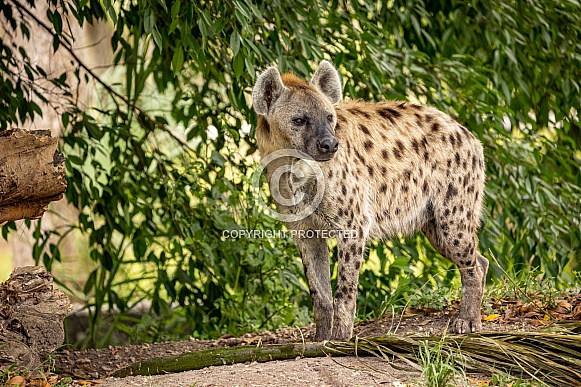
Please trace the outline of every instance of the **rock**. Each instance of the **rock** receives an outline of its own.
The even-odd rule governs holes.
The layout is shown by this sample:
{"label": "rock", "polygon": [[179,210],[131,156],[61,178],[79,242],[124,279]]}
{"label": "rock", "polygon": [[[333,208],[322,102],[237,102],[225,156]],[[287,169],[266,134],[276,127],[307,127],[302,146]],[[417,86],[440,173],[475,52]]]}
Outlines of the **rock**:
{"label": "rock", "polygon": [[41,266],[28,266],[15,269],[8,280],[0,285],[0,370],[14,365],[18,368],[32,370],[38,367],[42,358],[54,351],[64,340],[63,320],[71,308],[70,301],[62,291],[53,288],[53,277]]}

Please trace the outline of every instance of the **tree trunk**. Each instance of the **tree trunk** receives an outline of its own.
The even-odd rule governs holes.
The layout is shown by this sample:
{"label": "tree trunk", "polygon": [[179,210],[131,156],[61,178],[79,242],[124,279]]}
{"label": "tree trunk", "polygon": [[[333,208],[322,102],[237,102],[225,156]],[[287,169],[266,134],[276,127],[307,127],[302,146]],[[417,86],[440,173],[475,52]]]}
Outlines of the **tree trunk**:
{"label": "tree trunk", "polygon": [[53,289],[53,277],[41,266],[28,266],[15,269],[8,280],[0,285],[0,371],[12,366],[33,371],[40,365],[41,358],[52,352],[64,342],[63,320],[71,308],[69,300],[62,291]]}
{"label": "tree trunk", "polygon": [[36,219],[42,216],[51,201],[55,201],[61,199],[67,187],[65,177],[64,156],[57,150],[58,140],[50,136],[50,130],[40,130],[28,131],[20,129],[14,129],[0,132],[0,224],[20,219]]}

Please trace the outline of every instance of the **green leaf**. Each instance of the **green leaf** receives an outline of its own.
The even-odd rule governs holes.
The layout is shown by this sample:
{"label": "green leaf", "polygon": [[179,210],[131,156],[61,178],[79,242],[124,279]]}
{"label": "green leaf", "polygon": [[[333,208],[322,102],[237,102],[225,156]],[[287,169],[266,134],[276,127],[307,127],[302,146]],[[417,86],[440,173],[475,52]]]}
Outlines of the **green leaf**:
{"label": "green leaf", "polygon": [[177,75],[180,71],[182,67],[184,59],[183,49],[182,47],[178,47],[174,53],[172,60],[173,73]]}
{"label": "green leaf", "polygon": [[161,35],[158,30],[157,27],[155,27],[152,32],[153,38],[156,45],[158,47],[160,51],[163,49],[163,41]]}
{"label": "green leaf", "polygon": [[152,9],[148,8],[145,10],[143,22],[144,30],[147,33],[152,33],[155,25],[155,16]]}
{"label": "green leaf", "polygon": [[244,69],[244,59],[241,52],[234,59],[232,64],[235,78],[238,79],[242,73]]}
{"label": "green leaf", "polygon": [[230,37],[230,46],[233,52],[234,57],[235,56],[237,55],[240,48],[240,36],[236,30],[234,31],[233,31]]}

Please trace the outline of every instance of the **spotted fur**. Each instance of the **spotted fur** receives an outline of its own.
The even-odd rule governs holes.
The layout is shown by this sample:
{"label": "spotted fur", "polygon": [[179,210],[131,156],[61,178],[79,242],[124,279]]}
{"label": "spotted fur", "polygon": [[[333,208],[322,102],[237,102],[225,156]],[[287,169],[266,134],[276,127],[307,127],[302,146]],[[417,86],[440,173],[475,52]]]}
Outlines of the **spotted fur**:
{"label": "spotted fur", "polygon": [[[358,278],[366,243],[373,238],[387,238],[422,231],[436,250],[457,265],[461,273],[463,298],[459,314],[451,323],[450,331],[460,333],[481,331],[480,308],[488,262],[477,250],[476,233],[479,227],[484,193],[485,169],[482,145],[470,131],[450,117],[434,108],[400,101],[388,101],[377,103],[356,100],[338,101],[337,94],[341,89],[338,73],[329,62],[324,61],[310,83],[288,74],[281,77],[275,68],[271,68],[260,77],[253,91],[254,106],[265,106],[264,97],[270,98],[267,109],[258,109],[259,117],[255,134],[262,157],[281,149],[296,149],[317,159],[327,182],[323,200],[310,217],[288,224],[290,229],[311,230],[355,230],[358,238],[338,238],[338,280],[334,295],[330,283],[328,248],[325,239],[310,238],[296,238],[311,292],[317,326],[316,340],[345,340],[351,337],[355,312]],[[296,186],[289,178],[287,189],[292,193],[298,189],[311,196],[314,185],[307,182]],[[337,140],[338,148],[334,153],[319,146],[322,138],[331,141],[329,135]],[[292,123],[297,115],[314,124],[298,128]],[[296,208],[279,205],[281,212],[297,212]],[[270,91],[263,85],[275,85]]]}

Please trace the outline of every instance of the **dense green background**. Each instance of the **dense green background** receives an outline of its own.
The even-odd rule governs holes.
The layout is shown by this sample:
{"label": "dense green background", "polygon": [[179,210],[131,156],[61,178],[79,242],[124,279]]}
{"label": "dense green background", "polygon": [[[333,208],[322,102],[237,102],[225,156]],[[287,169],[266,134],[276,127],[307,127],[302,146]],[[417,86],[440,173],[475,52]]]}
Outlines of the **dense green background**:
{"label": "dense green background", "polygon": [[[256,118],[247,98],[258,72],[271,64],[308,78],[321,59],[330,59],[342,74],[345,96],[367,99],[411,99],[436,106],[464,123],[484,142],[488,174],[486,207],[479,248],[491,261],[490,277],[533,270],[565,287],[575,276],[581,249],[581,131],[579,122],[581,61],[581,6],[577,0],[510,1],[506,0],[426,1],[287,1],[257,2],[229,0],[208,2],[145,0],[118,3],[107,0],[51,1],[48,16],[52,23],[55,50],[66,50],[70,43],[63,38],[63,14],[83,24],[106,18],[112,26],[116,70],[96,84],[102,96],[99,104],[83,110],[69,97],[62,120],[62,151],[67,155],[68,200],[80,210],[78,221],[64,229],[45,232],[36,227],[34,257],[49,268],[60,259],[59,243],[48,237],[77,229],[87,238],[90,257],[96,264],[84,288],[93,322],[87,345],[106,345],[111,335],[99,335],[100,307],[107,304],[119,312],[110,328],[125,330],[133,340],[155,340],[188,336],[205,337],[309,322],[309,302],[296,249],[291,240],[223,239],[224,229],[279,229],[283,227],[256,211],[249,183],[256,151],[253,136],[241,130],[246,123],[254,126]],[[362,270],[359,301],[361,317],[374,316],[410,301],[418,303],[436,291],[444,300],[454,294],[446,290],[458,283],[457,273],[427,243],[421,234],[410,238],[370,246],[370,261]],[[13,53],[20,50],[3,38],[0,42],[0,130],[42,112],[29,98],[44,92],[15,72]],[[26,35],[34,21],[27,17],[25,3],[8,0],[0,3],[7,32],[18,30]],[[129,328],[126,313],[141,299],[151,300],[151,313]],[[28,79],[46,79],[46,71],[24,61]],[[66,78],[54,73],[50,78],[58,89],[67,90]],[[207,139],[209,126],[217,127],[217,139]],[[97,81],[79,67],[75,76]],[[2,230],[4,237],[15,226],[8,223]]]}

